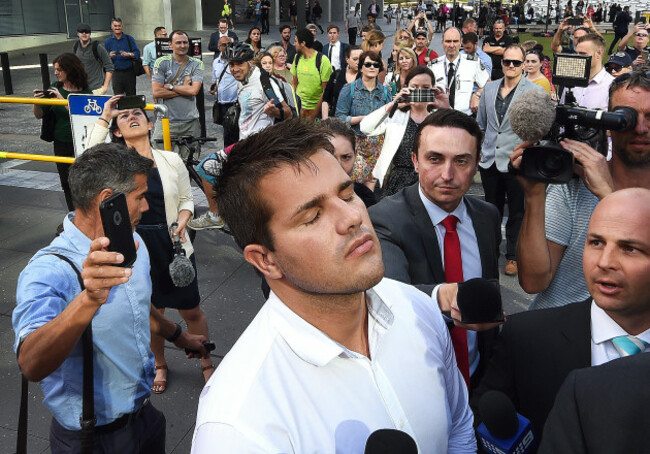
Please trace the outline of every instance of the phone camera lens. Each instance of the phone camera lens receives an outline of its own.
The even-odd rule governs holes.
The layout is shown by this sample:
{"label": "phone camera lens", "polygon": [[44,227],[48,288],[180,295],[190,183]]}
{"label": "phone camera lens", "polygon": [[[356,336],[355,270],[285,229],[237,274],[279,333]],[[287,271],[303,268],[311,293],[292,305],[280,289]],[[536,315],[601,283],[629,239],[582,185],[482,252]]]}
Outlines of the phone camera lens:
{"label": "phone camera lens", "polygon": [[122,216],[120,212],[119,211],[115,211],[113,215],[113,221],[115,225],[120,225],[122,221]]}

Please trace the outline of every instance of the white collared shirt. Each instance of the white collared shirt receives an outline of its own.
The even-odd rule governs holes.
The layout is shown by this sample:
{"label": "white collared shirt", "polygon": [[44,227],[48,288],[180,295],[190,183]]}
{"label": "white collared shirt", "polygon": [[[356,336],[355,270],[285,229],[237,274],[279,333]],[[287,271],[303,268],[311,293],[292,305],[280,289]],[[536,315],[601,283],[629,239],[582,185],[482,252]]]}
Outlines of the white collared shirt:
{"label": "white collared shirt", "polygon": [[292,311],[273,293],[209,380],[200,397],[192,453],[238,453],[261,452],[288,453],[362,453],[369,434],[381,428],[394,428],[406,432],[416,440],[420,452],[433,453],[477,452],[466,387],[456,365],[448,331],[440,314],[431,304],[431,300],[414,287],[384,278],[378,285],[366,292],[368,311],[368,340],[371,359],[345,348]]}
{"label": "white collared shirt", "polygon": [[[572,90],[578,105],[590,109],[599,109],[607,111],[608,109],[609,93],[609,88],[614,78],[609,72],[603,67],[589,82],[587,87],[576,87]],[[562,102],[564,102],[565,96],[565,92],[562,96]]]}
{"label": "white collared shirt", "polygon": [[[592,300],[591,309],[591,366],[597,366],[619,358],[620,356],[613,343],[612,339],[618,336],[625,336],[630,335],[621,327],[601,308]],[[636,337],[650,344],[650,328]],[[646,347],[644,353],[650,352],[650,347]]]}
{"label": "white collared shirt", "polygon": [[[470,107],[471,97],[474,91],[475,86],[483,88],[489,79],[489,74],[481,62],[480,58],[472,56],[469,59],[467,54],[459,54],[453,63],[454,64],[455,74],[451,83],[456,85],[455,96],[454,109],[470,115],[472,113]],[[450,86],[447,79],[447,74],[451,61],[445,56],[434,60],[428,64],[434,75],[435,85],[447,90]]]}
{"label": "white collared shirt", "polygon": [[[435,229],[437,239],[440,252],[440,258],[444,258],[444,238],[446,231],[445,227],[441,223],[448,215],[455,215],[459,220],[456,227],[461,247],[461,257],[463,269],[463,277],[465,281],[473,278],[482,277],[482,268],[478,242],[471,218],[467,210],[466,205],[462,199],[458,206],[452,213],[448,213],[429,200],[423,192],[421,186],[419,186],[419,195]],[[467,331],[470,371],[472,375],[478,366],[480,358],[477,340],[477,333],[474,331]],[[436,286],[431,295],[437,305],[437,296],[438,286]],[[441,267],[444,269],[444,259]]]}
{"label": "white collared shirt", "polygon": [[336,69],[341,69],[340,66],[340,58],[341,42],[337,40],[336,44],[329,43],[329,47],[331,50],[331,58],[328,57],[333,68]]}

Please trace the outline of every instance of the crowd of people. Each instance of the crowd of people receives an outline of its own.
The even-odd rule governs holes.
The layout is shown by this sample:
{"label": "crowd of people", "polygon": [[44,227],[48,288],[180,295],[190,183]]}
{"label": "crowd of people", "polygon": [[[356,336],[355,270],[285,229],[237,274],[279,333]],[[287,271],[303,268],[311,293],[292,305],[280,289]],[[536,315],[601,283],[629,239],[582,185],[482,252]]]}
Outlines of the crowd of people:
{"label": "crowd of people", "polygon": [[[593,418],[580,417],[618,387],[617,370],[647,375],[649,358],[621,358],[650,351],[650,85],[647,24],[638,22],[620,34],[617,52],[607,59],[605,41],[585,9],[582,26],[561,22],[549,51],[590,56],[586,85],[570,89],[555,84],[543,48],[537,42],[513,43],[503,19],[494,19],[489,36],[480,36],[487,22],[466,18],[456,26],[433,27],[421,2],[404,29],[398,9],[396,41],[387,59],[382,54],[386,37],[376,23],[376,0],[368,7],[368,25],[361,26],[358,7],[351,8],[345,24],[350,42],[343,43],[338,25],[327,25],[327,43],[318,42],[319,21],[293,33],[291,24],[280,26],[280,41],[263,46],[261,35],[268,31],[263,1],[246,40],[240,41],[226,16],[211,37],[213,118],[223,132],[224,149],[206,156],[196,166],[210,208],[196,218],[184,149],[157,150],[151,140],[161,135],[143,108],[118,109],[121,97],[134,93],[140,51],[117,17],[110,23],[114,34],[101,45],[90,39],[90,26],[80,23],[74,50],[53,60],[58,81],[47,92],[61,99],[72,93],[104,94],[112,82],[113,93],[89,134],[88,147],[71,166],[58,167],[69,210],[53,243],[36,253],[19,277],[13,323],[17,361],[27,379],[40,382],[52,420],[49,439],[53,453],[80,452],[84,439],[80,417],[84,401],[82,332],[92,324],[95,408],[94,447],[105,453],[156,453],[165,451],[165,419],[148,398],[167,389],[166,339],[199,360],[206,384],[199,401],[192,452],[361,452],[377,430],[390,428],[409,434],[421,452],[475,453],[484,440],[474,430],[484,418],[480,403],[490,392],[501,391],[530,423],[541,452],[643,452],[649,442],[639,401],[650,404],[650,392],[621,393],[638,414],[628,415],[621,409]],[[260,277],[267,301],[215,371],[208,352],[209,328],[200,304],[195,252],[188,231],[226,228]],[[553,184],[526,177],[521,171],[530,143],[517,136],[510,114],[517,101],[532,93],[547,97],[552,106],[573,100],[582,108],[627,113],[628,128],[610,130],[602,148],[564,137],[554,146],[570,156],[575,174],[567,184]],[[200,135],[196,97],[203,88],[204,62],[190,55],[187,32],[156,27],[154,37],[168,37],[172,53],[156,58],[154,47],[143,48],[143,64],[156,102],[167,106],[173,137]],[[529,312],[486,319],[468,319],[468,307],[480,307],[488,296],[462,293],[471,280],[499,281],[503,218],[507,212],[504,274],[517,277],[524,291],[537,294]],[[124,194],[138,255],[132,267],[120,266],[125,256],[112,250],[102,223],[101,206]],[[66,107],[35,107],[34,116],[55,115],[54,153],[74,155]],[[170,272],[176,236],[195,273],[190,285],[178,286]],[[176,308],[187,324],[187,332],[164,317],[165,308]],[[612,362],[594,375],[601,387],[589,387],[591,374],[572,371]],[[486,200],[468,194],[479,174]],[[438,30],[444,56],[428,49]],[[314,2],[310,17],[320,18],[320,2]],[[624,418],[632,429],[621,430],[614,418]]]}

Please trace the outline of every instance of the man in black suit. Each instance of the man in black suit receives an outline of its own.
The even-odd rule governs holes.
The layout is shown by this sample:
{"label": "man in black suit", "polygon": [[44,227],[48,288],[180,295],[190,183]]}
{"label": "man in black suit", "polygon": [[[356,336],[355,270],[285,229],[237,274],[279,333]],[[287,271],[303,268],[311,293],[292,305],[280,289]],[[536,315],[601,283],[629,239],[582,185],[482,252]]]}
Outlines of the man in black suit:
{"label": "man in black suit", "polygon": [[212,33],[209,41],[208,50],[213,51],[214,53],[214,58],[216,58],[220,52],[218,46],[220,37],[228,37],[231,43],[238,42],[238,37],[234,31],[228,29],[228,20],[225,18],[220,18],[218,26],[218,31]]}
{"label": "man in black suit", "polygon": [[[386,277],[415,285],[438,301],[436,285],[452,281],[446,280],[443,257],[446,229],[442,224],[450,214],[458,219],[457,229],[461,252],[463,280],[479,277],[499,279],[498,260],[501,235],[498,211],[494,206],[476,198],[466,196],[478,167],[482,134],[475,120],[461,112],[449,109],[441,110],[423,120],[415,137],[412,159],[420,181],[383,200],[368,210],[381,244]],[[468,331],[467,339],[469,368],[472,384],[480,377],[485,362],[479,360],[488,355],[490,340],[495,336],[494,329],[477,333]],[[441,310],[446,313],[450,308],[441,306]]]}
{"label": "man in black suit", "polygon": [[346,64],[344,54],[349,44],[341,42],[339,38],[340,33],[338,25],[334,24],[330,24],[327,28],[327,32],[329,40],[323,47],[323,54],[329,57],[333,69],[337,70],[346,68]]}
{"label": "man in black suit", "polygon": [[572,371],[560,390],[544,429],[544,440],[538,452],[542,454],[566,453],[605,454],[618,452],[633,453],[647,452],[650,442],[650,418],[647,413],[650,403],[650,387],[647,382],[650,375],[650,355],[637,355],[615,360],[602,366]]}
{"label": "man in black suit", "polygon": [[[510,397],[519,413],[531,421],[536,438],[540,439],[543,427],[561,385],[572,370],[603,364],[624,355],[625,345],[635,344],[639,346],[634,353],[648,352],[650,343],[650,229],[650,190],[642,188],[631,188],[617,191],[604,198],[597,206],[590,220],[583,257],[583,269],[587,286],[591,297],[585,301],[560,307],[526,312],[513,315],[508,318],[497,341],[485,375],[472,396],[471,405],[476,410],[481,397],[487,390],[500,390]],[[616,393],[616,388],[605,391]]]}

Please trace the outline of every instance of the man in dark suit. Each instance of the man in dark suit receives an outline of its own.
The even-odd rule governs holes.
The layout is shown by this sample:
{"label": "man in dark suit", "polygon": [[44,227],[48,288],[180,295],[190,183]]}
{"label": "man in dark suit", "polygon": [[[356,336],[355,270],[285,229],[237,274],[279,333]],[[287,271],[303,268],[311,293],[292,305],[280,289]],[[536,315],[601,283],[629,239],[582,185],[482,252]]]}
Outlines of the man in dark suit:
{"label": "man in dark suit", "polygon": [[335,70],[341,69],[345,69],[346,65],[344,53],[349,44],[340,42],[340,34],[339,27],[335,24],[328,25],[327,31],[329,42],[324,45],[323,50],[323,54],[327,55],[332,65]]}
{"label": "man in dark suit", "polygon": [[[499,279],[497,260],[501,235],[498,210],[492,205],[475,198],[465,196],[477,171],[482,134],[476,120],[458,111],[447,109],[428,116],[421,124],[416,135],[412,157],[415,168],[419,175],[419,182],[383,200],[368,210],[381,244],[386,276],[397,280],[415,285],[438,301],[436,285],[479,277]],[[462,279],[447,280],[444,261],[447,228],[442,225],[451,214],[457,219],[456,229],[462,263]],[[480,374],[485,364],[479,358],[486,357],[494,330],[477,333],[468,331],[466,352],[473,383]],[[441,304],[443,312],[449,310]]]}
{"label": "man in dark suit", "polygon": [[[583,269],[591,299],[557,308],[525,312],[510,316],[503,327],[484,377],[472,396],[471,405],[475,411],[482,395],[489,390],[500,390],[510,397],[519,413],[531,421],[536,438],[540,439],[543,427],[558,390],[570,372],[575,369],[599,365],[628,354],[648,352],[650,343],[650,231],[647,227],[650,223],[650,190],[639,188],[618,190],[606,197],[598,205],[591,216],[583,257]],[[639,346],[627,351],[631,344]],[[615,388],[606,392],[617,392]]]}
{"label": "man in dark suit", "polygon": [[540,454],[568,453],[607,454],[616,452],[635,453],[647,452],[650,442],[650,418],[647,413],[650,402],[650,388],[647,382],[650,375],[650,355],[637,355],[615,360],[602,366],[572,371],[560,390],[544,429],[544,438],[539,450]]}
{"label": "man in dark suit", "polygon": [[238,37],[234,31],[228,29],[228,20],[225,18],[220,18],[218,26],[218,31],[211,34],[208,49],[209,50],[214,52],[214,58],[218,58],[217,57],[220,52],[218,46],[220,37],[228,37],[231,43],[238,42]]}

